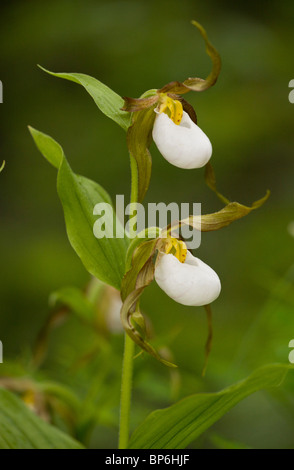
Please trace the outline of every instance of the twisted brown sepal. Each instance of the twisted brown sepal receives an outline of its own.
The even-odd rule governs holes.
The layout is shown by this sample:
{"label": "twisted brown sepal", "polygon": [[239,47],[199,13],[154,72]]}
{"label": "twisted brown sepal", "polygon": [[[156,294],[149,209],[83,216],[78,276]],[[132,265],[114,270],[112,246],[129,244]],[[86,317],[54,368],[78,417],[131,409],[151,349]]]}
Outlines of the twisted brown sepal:
{"label": "twisted brown sepal", "polygon": [[156,115],[154,111],[155,105],[150,108],[141,110],[133,115],[132,125],[129,128],[127,132],[127,143],[129,152],[136,160],[138,176],[138,202],[142,202],[149,186],[151,176],[152,160],[149,150],[152,138],[152,131],[154,122]]}
{"label": "twisted brown sepal", "polygon": [[[187,225],[197,230],[204,232],[215,231],[223,228],[229,225],[233,222],[244,217],[254,210],[258,209],[266,202],[270,195],[270,191],[268,189],[264,197],[254,202],[250,207],[236,202],[229,202],[219,211],[214,213],[201,215],[193,215],[179,221],[177,221],[171,224],[163,230],[162,229],[161,237],[169,236],[172,234],[182,226]],[[220,195],[222,200],[229,201],[224,196]]]}
{"label": "twisted brown sepal", "polygon": [[[259,200],[254,202],[251,207],[248,207],[238,203],[232,202],[218,191],[216,182],[216,178],[214,170],[210,162],[205,166],[205,181],[207,185],[217,196],[226,206],[220,211],[216,213],[203,216],[204,218],[204,224],[203,231],[217,230],[219,228],[212,228],[214,224],[211,222],[214,216],[214,222],[216,227],[220,224],[220,228],[230,224],[233,221],[243,217],[248,214],[253,210],[257,209],[263,205],[266,202],[270,195],[270,191],[268,189],[265,196]],[[196,218],[194,221],[197,224]]]}
{"label": "twisted brown sepal", "polygon": [[183,225],[187,225],[197,230],[204,232],[219,230],[229,225],[233,222],[244,217],[254,210],[258,209],[266,202],[270,195],[270,191],[268,190],[263,198],[256,201],[249,207],[236,202],[229,202],[224,208],[217,212],[209,214],[192,216],[170,225],[162,232],[162,236],[171,232],[177,229]]}
{"label": "twisted brown sepal", "polygon": [[122,324],[126,332],[137,345],[142,349],[164,364],[170,367],[176,367],[175,365],[162,358],[159,354],[146,340],[146,329],[145,320],[139,309],[139,300],[145,288],[151,283],[154,278],[154,270],[155,268],[153,260],[160,242],[158,238],[150,241],[144,242],[136,248],[133,255],[132,268],[126,274],[122,282],[121,294],[123,302],[121,313],[121,318]]}
{"label": "twisted brown sepal", "polygon": [[192,20],[192,23],[199,31],[205,42],[206,46],[206,51],[211,59],[212,63],[212,69],[210,73],[206,79],[198,78],[187,78],[184,82],[174,81],[169,83],[159,90],[158,89],[159,93],[169,93],[184,94],[190,91],[195,91],[199,92],[204,91],[208,89],[213,86],[216,82],[220,73],[221,67],[221,59],[219,54],[212,44],[210,42],[208,38],[205,30],[200,23]]}
{"label": "twisted brown sepal", "polygon": [[226,205],[230,203],[230,201],[218,191],[216,184],[216,178],[214,170],[210,162],[208,162],[205,167],[205,181],[207,185],[217,196],[222,202]]}
{"label": "twisted brown sepal", "polygon": [[174,99],[177,99],[182,103],[183,109],[186,113],[190,116],[191,120],[197,124],[197,116],[195,110],[192,105],[185,100],[180,96]]}
{"label": "twisted brown sepal", "polygon": [[149,90],[153,93],[147,92],[139,98],[124,97],[125,102],[122,111],[135,112],[152,107],[156,106],[160,98],[160,93],[166,93],[170,96],[176,99],[180,99],[178,96],[174,97],[171,95],[181,95],[189,92],[190,91],[204,91],[213,86],[216,82],[220,73],[221,67],[221,58],[217,51],[208,39],[207,34],[205,30],[200,23],[192,20],[192,24],[198,29],[206,44],[206,51],[212,62],[212,70],[206,79],[198,78],[188,78],[182,82],[178,81],[173,81],[167,84],[160,89],[156,90]]}

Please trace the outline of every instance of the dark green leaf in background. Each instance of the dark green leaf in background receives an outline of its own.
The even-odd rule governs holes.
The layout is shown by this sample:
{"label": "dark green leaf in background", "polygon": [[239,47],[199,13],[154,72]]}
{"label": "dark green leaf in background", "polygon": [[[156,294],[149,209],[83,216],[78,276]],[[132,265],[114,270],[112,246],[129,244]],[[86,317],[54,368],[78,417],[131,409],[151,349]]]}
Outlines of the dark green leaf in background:
{"label": "dark green leaf in background", "polygon": [[248,396],[258,391],[279,386],[284,379],[289,369],[293,369],[293,367],[280,364],[274,364],[259,369],[246,379],[219,392],[215,393],[206,393],[196,394],[185,398],[170,407],[152,412],[138,428],[134,432],[130,442],[130,448],[161,449],[181,449],[185,448],[218,420],[233,407]]}
{"label": "dark green leaf in background", "polygon": [[20,399],[10,392],[0,388],[0,449],[83,449],[82,445],[56,428],[43,421],[31,411],[27,407]]}

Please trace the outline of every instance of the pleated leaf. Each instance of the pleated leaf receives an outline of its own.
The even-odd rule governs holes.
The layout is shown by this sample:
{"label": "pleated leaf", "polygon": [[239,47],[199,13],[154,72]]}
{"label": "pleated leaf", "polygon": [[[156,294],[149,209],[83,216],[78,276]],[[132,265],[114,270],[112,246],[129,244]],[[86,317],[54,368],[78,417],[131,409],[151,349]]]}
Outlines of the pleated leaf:
{"label": "pleated leaf", "polygon": [[0,389],[0,449],[83,449],[82,445],[67,435],[56,428],[48,424],[42,420],[31,411],[27,407],[19,398],[10,392],[4,389]]}
{"label": "pleated leaf", "polygon": [[217,393],[201,393],[190,396],[167,408],[155,411],[149,415],[135,431],[132,436],[129,447],[135,449],[184,449],[223,416],[238,403],[250,395],[258,391],[279,386],[283,381],[289,369],[294,369],[290,366],[281,364],[275,364],[261,368],[256,371],[246,379],[231,386]]}

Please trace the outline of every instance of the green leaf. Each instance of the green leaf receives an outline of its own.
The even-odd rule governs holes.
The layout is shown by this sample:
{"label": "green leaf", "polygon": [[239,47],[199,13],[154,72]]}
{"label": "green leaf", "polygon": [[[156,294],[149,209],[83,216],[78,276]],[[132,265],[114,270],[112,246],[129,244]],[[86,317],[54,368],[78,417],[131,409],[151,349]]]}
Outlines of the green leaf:
{"label": "green leaf", "polygon": [[220,436],[215,434],[211,436],[210,435],[210,440],[214,446],[218,449],[226,450],[230,450],[253,449],[248,446],[244,444],[241,442],[230,440],[227,439],[222,436]]}
{"label": "green leaf", "polygon": [[278,364],[274,364],[259,369],[246,379],[219,392],[215,393],[204,393],[192,395],[165,409],[156,411],[150,414],[135,431],[132,436],[129,447],[135,449],[181,449],[185,448],[218,420],[233,407],[248,396],[258,391],[279,386],[283,381],[287,373],[293,366]]}
{"label": "green leaf", "polygon": [[[96,239],[93,233],[93,226],[97,219],[93,214],[93,209],[98,202],[110,202],[108,197],[105,196],[105,191],[97,184],[92,181],[74,174],[66,160],[64,159],[58,173],[57,186],[58,193],[63,207],[68,237],[72,246],[82,261],[89,273],[93,275],[102,281],[119,289],[125,270],[125,256],[127,247],[127,243],[126,239],[114,238],[106,238]],[[111,216],[105,215],[105,224],[110,225],[113,221],[114,233],[116,228]]]}
{"label": "green leaf", "polygon": [[[71,244],[83,263],[88,272],[102,281],[119,289],[125,270],[125,257],[129,241],[125,238],[112,238],[106,237],[97,239],[94,235],[93,228],[97,218],[93,213],[94,206],[99,203],[106,203],[112,205],[110,197],[102,187],[91,180],[73,173],[64,155],[62,148],[50,137],[34,129],[29,128],[37,146],[48,161],[56,167],[58,165],[57,189],[63,208],[68,237]],[[113,235],[116,235],[116,227],[119,223],[113,215],[106,212],[104,218],[106,227],[113,225]],[[123,229],[119,225],[119,231],[123,233]]]}
{"label": "green leaf", "polygon": [[116,93],[104,84],[93,77],[84,74],[76,73],[55,73],[45,69],[39,65],[40,68],[47,73],[53,76],[69,80],[83,86],[93,99],[97,106],[104,114],[122,127],[126,131],[130,125],[131,117],[130,113],[120,110],[124,105],[124,100]]}
{"label": "green leaf", "polygon": [[0,388],[0,449],[83,449],[82,445],[56,428],[43,421],[27,408],[27,407],[20,399],[10,392]]}
{"label": "green leaf", "polygon": [[62,147],[54,140],[49,136],[35,129],[30,126],[28,126],[30,132],[35,142],[37,147],[43,156],[47,159],[49,163],[57,169],[59,169],[63,159],[64,155]]}
{"label": "green leaf", "polygon": [[[57,382],[51,381],[46,381],[44,382],[39,382],[35,385],[45,397],[53,397],[57,399],[69,410],[75,414],[79,413],[83,405],[82,405],[74,391],[66,385]],[[55,407],[54,406],[51,402],[51,406]]]}
{"label": "green leaf", "polygon": [[50,296],[49,300],[50,306],[55,307],[61,304],[66,306],[70,308],[80,319],[85,320],[92,323],[96,316],[95,311],[94,305],[90,302],[82,291],[79,288],[70,286],[62,288],[57,291],[53,292]]}
{"label": "green leaf", "polygon": [[3,161],[1,167],[0,166],[0,171],[1,173],[4,168],[5,166],[5,161]]}

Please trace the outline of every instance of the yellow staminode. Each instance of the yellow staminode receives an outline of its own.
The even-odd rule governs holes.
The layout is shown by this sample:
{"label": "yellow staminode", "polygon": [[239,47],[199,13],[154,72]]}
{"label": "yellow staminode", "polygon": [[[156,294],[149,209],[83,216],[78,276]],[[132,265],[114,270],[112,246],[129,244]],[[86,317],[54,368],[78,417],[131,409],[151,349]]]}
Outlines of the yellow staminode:
{"label": "yellow staminode", "polygon": [[22,399],[25,403],[26,405],[31,406],[31,407],[35,405],[35,392],[32,390],[27,390],[22,397]]}
{"label": "yellow staminode", "polygon": [[187,253],[187,247],[185,243],[181,240],[179,240],[175,238],[168,237],[165,242],[164,245],[164,250],[166,254],[172,254],[182,263],[184,263],[186,259]]}
{"label": "yellow staminode", "polygon": [[160,103],[158,107],[158,112],[160,113],[165,112],[176,125],[179,125],[181,122],[183,114],[183,108],[181,102],[178,100],[174,100],[171,98],[166,94],[162,93],[160,96]]}

